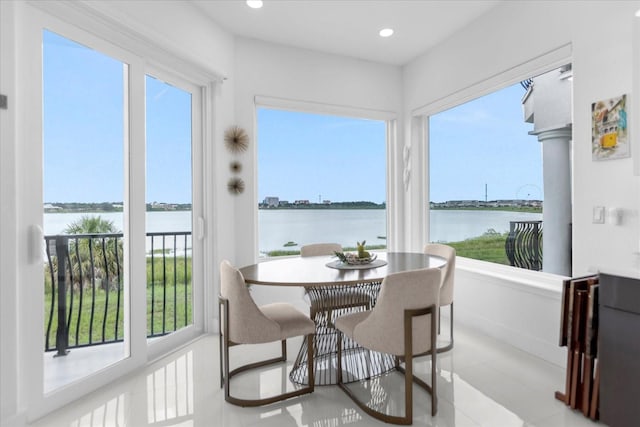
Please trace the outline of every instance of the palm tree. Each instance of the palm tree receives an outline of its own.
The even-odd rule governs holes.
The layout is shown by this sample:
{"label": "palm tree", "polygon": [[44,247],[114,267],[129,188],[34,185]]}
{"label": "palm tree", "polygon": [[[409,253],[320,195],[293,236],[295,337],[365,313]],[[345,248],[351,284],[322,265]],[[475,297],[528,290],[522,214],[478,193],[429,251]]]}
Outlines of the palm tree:
{"label": "palm tree", "polygon": [[112,221],[104,219],[100,216],[85,215],[78,220],[71,223],[63,230],[64,234],[73,235],[89,235],[77,238],[70,237],[71,242],[69,246],[69,259],[72,269],[74,287],[89,285],[94,277],[103,289],[116,288],[120,285],[119,277],[122,273],[123,248],[122,241],[115,236],[104,237],[99,235],[120,233]]}
{"label": "palm tree", "polygon": [[84,215],[78,220],[71,222],[63,231],[64,234],[92,234],[115,233],[119,232],[112,221],[104,219],[100,216]]}

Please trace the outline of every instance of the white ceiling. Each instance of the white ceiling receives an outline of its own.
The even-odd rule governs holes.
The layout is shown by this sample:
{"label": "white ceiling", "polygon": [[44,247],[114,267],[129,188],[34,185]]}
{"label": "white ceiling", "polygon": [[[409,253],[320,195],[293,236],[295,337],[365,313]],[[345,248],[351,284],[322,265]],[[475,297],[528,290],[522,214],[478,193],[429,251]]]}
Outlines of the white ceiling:
{"label": "white ceiling", "polygon": [[[264,0],[264,8],[251,10],[243,0],[191,0],[198,7],[220,26],[235,35],[291,46],[395,65],[404,65],[490,10],[502,0]],[[378,34],[379,30],[390,26],[396,33],[390,38],[381,38]]]}

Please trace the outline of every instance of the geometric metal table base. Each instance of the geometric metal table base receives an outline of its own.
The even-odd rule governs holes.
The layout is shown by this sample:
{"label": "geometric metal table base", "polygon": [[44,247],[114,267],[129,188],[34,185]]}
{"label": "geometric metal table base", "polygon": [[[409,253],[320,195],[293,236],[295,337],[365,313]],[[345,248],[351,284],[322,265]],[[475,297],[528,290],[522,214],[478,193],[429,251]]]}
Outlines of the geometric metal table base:
{"label": "geometric metal table base", "polygon": [[[382,282],[348,285],[308,287],[307,290],[311,304],[310,314],[316,325],[316,332],[314,340],[315,380],[315,385],[331,385],[337,383],[337,331],[334,327],[334,323],[337,318],[348,313],[370,310],[375,304]],[[343,335],[342,347],[343,351],[343,379],[345,383],[358,381],[379,376],[395,368],[395,357],[391,355],[367,350],[361,347],[354,341]],[[302,345],[290,374],[291,381],[300,384],[308,383],[307,366],[307,345]]]}

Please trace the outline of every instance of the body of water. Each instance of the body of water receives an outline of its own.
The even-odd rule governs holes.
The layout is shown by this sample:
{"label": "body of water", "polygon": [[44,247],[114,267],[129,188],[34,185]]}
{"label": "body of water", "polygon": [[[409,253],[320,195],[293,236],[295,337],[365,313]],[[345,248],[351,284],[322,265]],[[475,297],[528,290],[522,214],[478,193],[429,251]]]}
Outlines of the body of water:
{"label": "body of water", "polygon": [[[367,245],[385,245],[387,233],[386,228],[386,211],[381,209],[369,210],[302,210],[259,210],[259,252],[264,253],[275,250],[298,250],[301,245],[319,242],[335,242],[347,246],[355,246],[357,241],[367,240]],[[502,233],[509,231],[509,221],[542,220],[542,214],[538,213],[474,210],[435,210],[431,212],[430,240],[434,242],[453,242],[479,236],[490,230]],[[151,232],[172,231],[191,231],[191,211],[171,211],[169,212],[146,212],[147,230]],[[99,215],[103,218],[112,221],[118,230],[123,230],[123,213],[56,213],[44,215],[44,231],[46,235],[59,234],[72,222],[78,220],[85,215]],[[295,242],[294,246],[284,247],[289,242]]]}
{"label": "body of water", "polygon": [[[105,220],[112,221],[117,230],[124,231],[123,212],[101,212],[97,213],[83,212],[78,213],[44,213],[44,234],[49,235],[62,234],[64,230],[71,223],[79,220],[84,216],[99,216]],[[191,231],[191,211],[155,211],[146,213],[146,224],[148,232],[175,231]]]}
{"label": "body of water", "polygon": [[[335,242],[347,247],[354,247],[356,243],[366,239],[367,245],[385,245],[387,233],[386,228],[386,211],[381,209],[371,210],[259,210],[259,248],[261,253],[275,250],[298,249],[302,245],[318,242]],[[502,233],[509,231],[510,221],[542,220],[542,213],[536,213],[475,210],[433,210],[431,214],[430,241],[435,242],[453,242],[479,236],[490,230]],[[298,244],[290,247],[283,246],[290,241]]]}

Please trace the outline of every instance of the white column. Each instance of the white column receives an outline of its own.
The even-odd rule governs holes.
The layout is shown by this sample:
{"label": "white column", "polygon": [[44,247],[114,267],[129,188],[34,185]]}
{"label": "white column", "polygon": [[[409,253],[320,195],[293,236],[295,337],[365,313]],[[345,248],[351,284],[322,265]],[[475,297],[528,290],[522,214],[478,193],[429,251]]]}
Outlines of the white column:
{"label": "white column", "polygon": [[560,275],[571,276],[571,225],[572,211],[571,178],[570,143],[572,136],[571,125],[566,127],[541,131],[532,133],[538,136],[538,140],[542,143],[544,194],[543,217],[543,271]]}

